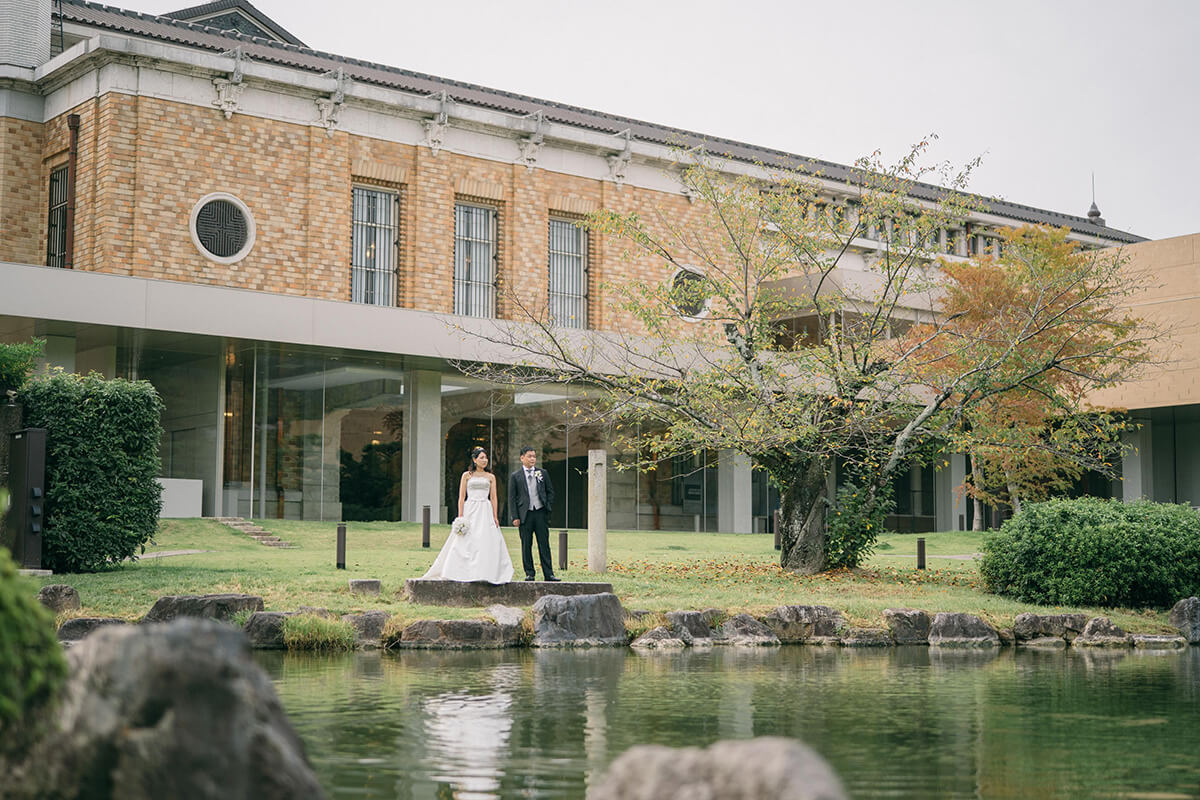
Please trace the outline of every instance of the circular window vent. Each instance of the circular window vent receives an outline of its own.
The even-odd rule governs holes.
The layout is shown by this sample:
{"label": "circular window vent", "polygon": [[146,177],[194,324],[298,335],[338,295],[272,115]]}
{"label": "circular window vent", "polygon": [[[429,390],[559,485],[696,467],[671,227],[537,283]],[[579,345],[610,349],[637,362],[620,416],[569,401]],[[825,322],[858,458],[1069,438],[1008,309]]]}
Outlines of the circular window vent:
{"label": "circular window vent", "polygon": [[706,293],[707,281],[702,274],[688,269],[679,269],[672,278],[671,293],[671,301],[675,308],[682,316],[695,319],[705,316],[708,312],[710,299]]}
{"label": "circular window vent", "polygon": [[253,245],[255,237],[255,223],[247,206],[236,197],[223,193],[215,193],[206,196],[196,203],[191,215],[190,225],[193,242],[206,258],[219,263],[230,264],[239,261],[247,255]]}

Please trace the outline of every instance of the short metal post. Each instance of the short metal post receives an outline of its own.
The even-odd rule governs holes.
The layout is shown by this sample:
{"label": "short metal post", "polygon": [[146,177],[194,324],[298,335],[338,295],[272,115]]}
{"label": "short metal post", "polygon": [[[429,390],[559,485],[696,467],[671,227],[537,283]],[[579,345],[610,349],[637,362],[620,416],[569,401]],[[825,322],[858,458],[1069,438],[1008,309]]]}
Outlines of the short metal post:
{"label": "short metal post", "polygon": [[344,522],[337,525],[336,544],[336,569],[346,569],[346,526]]}
{"label": "short metal post", "polygon": [[921,537],[917,539],[917,569],[922,570],[926,569],[926,542],[925,538]]}
{"label": "short metal post", "polygon": [[422,548],[430,548],[430,518],[431,514],[429,505],[422,506]]}
{"label": "short metal post", "polygon": [[781,533],[781,524],[780,526],[781,516],[780,512],[777,508],[773,514],[774,542],[774,549],[781,550],[782,546]]}
{"label": "short metal post", "polygon": [[568,529],[562,529],[559,533],[559,559],[558,568],[566,571],[568,563],[567,546],[568,548]]}

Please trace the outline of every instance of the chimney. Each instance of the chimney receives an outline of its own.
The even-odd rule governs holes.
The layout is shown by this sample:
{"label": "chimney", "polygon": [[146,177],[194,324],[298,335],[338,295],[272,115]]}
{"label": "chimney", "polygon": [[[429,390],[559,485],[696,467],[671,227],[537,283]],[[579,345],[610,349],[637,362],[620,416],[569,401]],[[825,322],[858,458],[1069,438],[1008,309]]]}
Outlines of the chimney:
{"label": "chimney", "polygon": [[50,59],[51,21],[52,0],[0,0],[0,53],[0,64],[28,68],[40,66]]}

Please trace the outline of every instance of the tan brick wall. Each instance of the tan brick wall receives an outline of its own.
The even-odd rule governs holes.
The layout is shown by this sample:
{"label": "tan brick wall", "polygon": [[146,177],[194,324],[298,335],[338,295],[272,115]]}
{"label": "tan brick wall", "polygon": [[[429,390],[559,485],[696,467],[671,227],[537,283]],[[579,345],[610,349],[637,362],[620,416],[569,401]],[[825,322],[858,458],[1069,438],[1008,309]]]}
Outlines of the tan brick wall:
{"label": "tan brick wall", "polygon": [[45,264],[44,240],[47,214],[48,190],[40,169],[43,145],[43,124],[5,117],[0,119],[0,260],[20,263]]}
{"label": "tan brick wall", "polygon": [[1136,314],[1161,326],[1169,334],[1153,346],[1151,360],[1140,379],[1095,393],[1089,399],[1097,405],[1133,409],[1200,403],[1200,234],[1135,244],[1124,248],[1123,253],[1130,258],[1125,270],[1149,286],[1135,300],[1132,307]]}
{"label": "tan brick wall", "polygon": [[[499,208],[499,315],[510,319],[517,314],[503,292],[512,291],[527,306],[544,312],[548,291],[548,219],[555,212],[579,215],[604,207],[637,214],[654,226],[663,214],[683,224],[698,223],[702,211],[681,196],[470,157],[338,132],[329,137],[323,128],[234,115],[227,121],[219,111],[151,98],[109,94],[71,110],[82,118],[77,191],[76,268],[347,301],[351,242],[351,187],[356,178],[397,189],[402,196],[399,306],[447,313],[453,310],[454,203],[461,197],[484,201]],[[666,280],[672,271],[665,263],[594,233],[589,236],[590,274],[589,327],[636,331],[631,316],[618,307],[606,286],[640,277]],[[236,195],[253,211],[258,235],[251,253],[238,264],[220,265],[202,256],[191,241],[188,219],[197,200],[216,190]],[[46,183],[50,162],[61,159],[67,143],[65,115],[47,124],[40,184]],[[44,240],[44,188],[38,198],[37,229]]]}

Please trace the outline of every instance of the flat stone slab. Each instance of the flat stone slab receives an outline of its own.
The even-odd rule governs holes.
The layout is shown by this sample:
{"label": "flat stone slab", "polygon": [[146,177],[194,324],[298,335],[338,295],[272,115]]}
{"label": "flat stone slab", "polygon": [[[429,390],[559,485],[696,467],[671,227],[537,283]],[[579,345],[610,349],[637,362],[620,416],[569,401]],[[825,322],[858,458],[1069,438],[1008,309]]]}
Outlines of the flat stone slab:
{"label": "flat stone slab", "polygon": [[403,593],[405,599],[415,604],[466,607],[489,606],[495,604],[510,606],[530,606],[541,597],[553,595],[570,596],[604,594],[613,593],[612,584],[593,582],[576,582],[516,581],[503,584],[492,584],[485,581],[468,582],[421,579],[407,579],[405,583]]}

